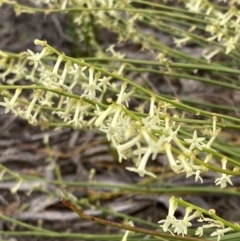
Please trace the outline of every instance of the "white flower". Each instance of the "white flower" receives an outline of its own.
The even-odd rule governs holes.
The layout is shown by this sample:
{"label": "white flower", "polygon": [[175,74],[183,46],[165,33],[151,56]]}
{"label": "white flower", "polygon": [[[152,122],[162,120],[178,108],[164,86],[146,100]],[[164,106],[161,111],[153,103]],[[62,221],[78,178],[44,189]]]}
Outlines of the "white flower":
{"label": "white flower", "polygon": [[22,89],[21,88],[17,88],[14,95],[10,101],[9,102],[8,98],[4,97],[4,102],[0,102],[0,106],[2,106],[6,108],[5,111],[5,113],[9,113],[7,112],[11,111],[16,115],[17,115],[17,111],[13,108],[18,104],[16,103],[17,99],[21,93],[22,91]]}
{"label": "white flower", "polygon": [[224,44],[222,44],[226,47],[225,54],[229,54],[231,51],[235,49],[237,44],[238,44],[239,37],[230,37],[229,39],[225,39]]}
{"label": "white flower", "polygon": [[59,75],[58,72],[60,65],[64,58],[65,54],[60,54],[56,62],[52,71],[45,70],[42,74],[40,80],[43,84],[45,86],[49,88],[58,87],[59,87],[59,81],[57,80],[60,80],[60,85],[62,81],[61,78],[63,77]]}
{"label": "white flower", "polygon": [[148,130],[144,125],[139,131],[142,136],[150,149],[151,149],[152,155],[152,159],[153,161],[156,157],[158,153],[163,153],[164,151],[164,149],[163,144],[165,140],[165,136],[163,135],[156,140],[152,138],[151,134],[151,130]]}
{"label": "white flower", "polygon": [[71,111],[76,100],[74,99],[68,99],[67,102],[65,109],[65,111],[64,112],[60,111],[57,111],[56,114],[62,119],[63,119],[64,122],[68,122],[66,121],[70,120],[71,116]]}
{"label": "white flower", "polygon": [[178,174],[179,173],[181,172],[182,168],[182,166],[177,164],[176,160],[175,159],[173,156],[171,149],[171,144],[167,142],[166,141],[163,145],[165,151],[168,158],[169,163],[171,168],[174,172]]}
{"label": "white flower", "polygon": [[186,177],[189,177],[193,175],[194,173],[193,174],[193,169],[191,163],[188,161],[190,160],[183,155],[181,153],[178,157],[178,161],[180,162],[183,169],[182,171],[186,172]]}
{"label": "white flower", "polygon": [[80,128],[82,128],[82,126],[84,123],[83,118],[84,112],[82,110],[83,104],[81,100],[80,100],[76,102],[75,106],[76,106],[74,111],[74,115],[73,119],[67,122],[68,125],[72,125],[75,129]]}
{"label": "white flower", "polygon": [[233,229],[229,227],[227,228],[221,229],[217,229],[215,232],[211,233],[210,237],[211,235],[211,237],[216,236],[217,236],[217,241],[220,241],[221,238],[225,233],[233,230]]}
{"label": "white flower", "polygon": [[177,48],[180,48],[184,45],[190,40],[192,39],[188,36],[185,37],[181,38],[173,38],[173,40]]}
{"label": "white flower", "polygon": [[141,120],[143,125],[146,129],[147,131],[151,132],[153,130],[161,130],[162,128],[160,126],[160,122],[161,122],[160,118],[159,118],[156,116],[150,117],[152,116],[147,116],[146,118],[142,118]]}
{"label": "white flower", "polygon": [[205,144],[202,142],[207,138],[198,138],[197,135],[197,131],[195,130],[193,134],[193,138],[191,139],[184,139],[185,142],[189,144],[191,144],[189,148],[189,150],[192,150],[196,148],[200,150],[202,150],[202,148]]}
{"label": "white flower", "polygon": [[171,197],[169,200],[169,205],[168,214],[165,220],[161,220],[158,222],[159,224],[163,223],[165,224],[159,226],[162,227],[164,232],[167,232],[168,231],[172,233],[173,234],[169,228],[169,227],[174,226],[176,225],[177,221],[177,220],[174,215],[177,208],[178,208],[178,204],[175,199],[175,197]]}
{"label": "white flower", "polygon": [[151,96],[150,102],[149,115],[150,117],[154,117],[155,115],[155,107],[156,109],[154,102],[155,104],[156,97],[155,96]]}
{"label": "white flower", "polygon": [[27,119],[27,120],[31,118],[31,122],[32,121],[32,117],[33,118],[31,114],[32,111],[37,101],[38,99],[39,101],[39,99],[42,94],[42,90],[37,90],[36,93],[35,93],[33,98],[26,111],[20,111],[19,114],[21,117]]}
{"label": "white flower", "polygon": [[121,145],[119,145],[115,147],[117,150],[119,157],[119,162],[123,161],[122,160],[122,159],[126,159],[126,158],[123,153],[125,153],[123,152],[131,148],[135,145],[140,141],[140,135],[137,135],[136,137],[129,141]]}
{"label": "white flower", "polygon": [[23,182],[23,180],[21,177],[16,184],[16,185],[11,188],[10,190],[12,194],[13,194],[17,193],[18,189],[19,189]]}
{"label": "white flower", "polygon": [[40,105],[35,111],[33,115],[32,114],[28,120],[29,124],[34,125],[36,126],[38,123],[37,116],[39,113],[41,109]]}
{"label": "white flower", "polygon": [[211,59],[222,50],[217,48],[215,49],[211,49],[213,48],[205,50],[204,49],[202,56],[206,59],[208,63],[211,63]]}
{"label": "white flower", "polygon": [[97,117],[98,115],[98,117],[95,122],[95,126],[98,127],[103,125],[103,123],[108,116],[114,111],[115,107],[115,106],[116,105],[112,104],[111,105],[110,104],[106,110],[101,112],[99,107],[100,106],[96,105],[96,109],[98,110],[94,111],[94,113]]}
{"label": "white flower", "polygon": [[220,187],[221,189],[226,187],[227,185],[227,183],[231,185],[233,185],[233,184],[230,178],[232,176],[223,173],[222,176],[223,177],[217,178],[215,179],[215,183],[216,185],[220,185]]}
{"label": "white flower", "polygon": [[201,0],[190,0],[185,4],[187,9],[191,12],[195,12],[200,13],[202,8],[203,1]]}
{"label": "white flower", "polygon": [[204,147],[208,149],[210,149],[212,144],[216,138],[217,136],[221,131],[221,129],[216,129],[215,131],[213,130],[215,132],[212,132],[212,136],[209,140],[208,142]]}
{"label": "white flower", "polygon": [[88,69],[87,68],[86,66],[83,67],[74,63],[70,68],[70,71],[68,73],[73,76],[74,80],[73,82],[78,81],[82,78],[86,80],[87,78],[88,77],[84,74],[84,70]]}
{"label": "white flower", "polygon": [[[101,111],[98,118],[95,122],[95,126],[99,126],[99,130],[107,134],[107,139],[113,141],[115,146],[119,143],[121,143],[125,141],[125,131],[129,129],[128,122],[125,122],[125,118],[121,115],[122,111],[122,106],[120,105],[113,104],[105,111],[101,114]],[[109,117],[108,112],[108,110],[110,115],[111,111],[112,113],[111,106],[114,108],[114,115]],[[105,120],[105,123],[102,122]]]}
{"label": "white flower", "polygon": [[64,82],[65,80],[70,67],[71,67],[71,62],[69,61],[67,61],[64,66],[64,67],[61,77],[59,84],[61,86],[65,85],[64,84]]}
{"label": "white flower", "polygon": [[195,235],[198,235],[200,238],[203,234],[204,230],[202,227],[198,227],[196,231],[195,230]]}
{"label": "white flower", "polygon": [[180,124],[175,131],[174,129],[173,131],[173,128],[168,128],[167,133],[166,131],[166,136],[165,141],[170,143],[173,140],[178,147],[180,149],[184,152],[184,153],[189,152],[187,148],[183,146],[177,136],[178,132],[180,128]]}
{"label": "white flower", "polygon": [[125,54],[121,54],[121,53],[115,51],[114,49],[115,45],[113,44],[109,46],[106,50],[106,52],[110,52],[114,58],[115,57],[121,59],[125,57]]}
{"label": "white flower", "polygon": [[51,106],[55,103],[52,101],[52,97],[53,98],[55,94],[53,92],[49,92],[49,91],[45,93],[45,98],[40,98],[42,99],[38,102],[43,106],[53,107]]}
{"label": "white flower", "polygon": [[219,24],[225,27],[226,27],[226,25],[229,21],[230,23],[231,18],[235,17],[236,15],[236,9],[234,8],[229,8],[229,11],[225,12],[227,13],[221,14],[223,13],[219,14],[218,18],[221,20]]}
{"label": "white flower", "polygon": [[41,59],[46,56],[51,54],[52,52],[48,47],[44,47],[41,52],[42,53],[36,53],[36,54],[32,51],[28,49],[29,50],[27,50],[30,56],[26,58],[31,61],[28,63],[31,65],[34,65],[34,69],[36,69],[37,68],[40,63],[41,65]]}
{"label": "white flower", "polygon": [[215,220],[211,218],[205,218],[202,214],[199,219],[197,221],[201,223],[203,222],[207,222],[207,224],[205,224],[198,228],[195,233],[196,235],[201,236],[203,235],[204,229],[210,229],[217,228],[216,231],[211,234],[211,236],[218,236],[218,238],[217,240],[219,241],[221,237],[222,236],[227,232],[233,230],[230,228],[224,228],[224,224],[220,221]]}
{"label": "white flower", "polygon": [[191,215],[190,215],[192,212],[193,211],[191,207],[187,207],[185,213],[183,220],[177,220],[177,222],[175,226],[174,233],[181,234],[183,235],[181,236],[187,235],[187,231],[188,227],[191,227],[192,225],[190,221],[200,216],[202,214],[198,211],[196,211]]}
{"label": "white flower", "polygon": [[133,95],[134,91],[135,93],[135,89],[134,89],[127,93],[125,93],[125,89],[127,88],[127,83],[125,82],[121,85],[121,89],[119,94],[117,94],[118,98],[116,102],[116,103],[121,104],[124,102],[125,102],[125,104],[128,108],[128,104],[130,96]]}
{"label": "white flower", "polygon": [[200,175],[201,174],[201,170],[197,170],[195,173],[195,181],[196,183],[199,179],[202,184],[203,182],[203,180]]}
{"label": "white flower", "polygon": [[124,134],[125,130],[126,130],[121,122],[117,122],[117,123],[113,125],[110,123],[105,124],[107,125],[103,125],[98,129],[101,131],[107,134],[107,138],[109,141],[113,141],[115,143],[123,143],[121,142],[125,141]]}
{"label": "white flower", "polygon": [[191,222],[189,222],[189,219],[188,219],[191,212],[192,212],[192,208],[188,207],[186,209],[185,215],[183,219],[184,220],[179,220],[177,221],[177,225],[175,225],[174,233],[181,234],[183,235],[181,236],[187,235],[187,228],[191,226],[192,226]]}
{"label": "white flower", "polygon": [[137,173],[142,177],[146,175],[156,178],[156,176],[152,173],[145,170],[146,165],[148,160],[150,156],[152,151],[151,152],[151,148],[150,149],[149,147],[143,156],[137,168],[127,167],[126,168],[127,170],[132,171]]}
{"label": "white flower", "polygon": [[121,86],[121,88],[119,94],[117,94],[118,98],[116,102],[116,103],[121,104],[122,104],[122,100],[124,95],[125,89],[127,88],[127,84],[125,81]]}
{"label": "white flower", "polygon": [[99,82],[101,82],[97,85],[101,86],[99,87],[103,86],[103,89],[106,90],[107,86],[111,86],[110,82],[109,81],[113,78],[110,76],[106,77],[105,75],[103,78],[99,78],[98,81]]}
{"label": "white flower", "polygon": [[[215,180],[215,184],[217,185],[221,185],[220,186],[221,189],[226,187],[227,185],[227,183],[231,185],[233,185],[233,184],[230,178],[232,177],[232,175],[228,175],[224,173],[222,173],[220,178],[216,178]],[[222,169],[226,170],[227,158],[225,157],[224,158],[223,157],[221,161],[222,163]]]}
{"label": "white flower", "polygon": [[83,82],[82,87],[84,91],[83,96],[84,96],[90,99],[90,100],[94,100],[96,97],[96,91],[98,91],[102,92],[102,90],[99,84],[97,84],[98,77],[98,73],[97,75],[96,73],[94,77],[94,70],[93,68],[89,68],[88,71],[89,71],[89,75],[88,79],[89,81],[88,83],[84,83]]}
{"label": "white flower", "polygon": [[[187,207],[185,213],[184,218],[181,220],[176,219],[174,216],[174,214],[178,206],[178,204],[174,197],[171,197],[169,201],[169,207],[168,214],[165,220],[162,220],[157,223],[165,223],[162,225],[160,225],[163,229],[164,232],[168,231],[171,232],[172,234],[174,233],[181,234],[183,235],[181,236],[187,235],[187,231],[188,227],[191,227],[192,225],[190,221],[200,216],[202,214],[198,211],[196,211],[191,215],[190,215],[192,212],[193,211],[191,207]],[[171,231],[169,228],[171,227],[175,229],[174,230],[173,233]]]}

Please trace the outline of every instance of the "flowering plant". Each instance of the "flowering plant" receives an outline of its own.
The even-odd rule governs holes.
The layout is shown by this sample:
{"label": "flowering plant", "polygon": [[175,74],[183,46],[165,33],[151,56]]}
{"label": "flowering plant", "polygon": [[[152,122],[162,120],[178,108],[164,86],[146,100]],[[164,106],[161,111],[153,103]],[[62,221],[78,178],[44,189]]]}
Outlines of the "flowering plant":
{"label": "flowering plant", "polygon": [[[224,128],[239,129],[239,118],[205,110],[175,97],[170,97],[142,85],[139,81],[135,81],[133,77],[129,77],[128,72],[145,72],[149,74],[152,70],[144,69],[142,65],[158,66],[156,72],[168,81],[170,77],[176,77],[182,80],[191,79],[231,89],[240,90],[232,76],[239,75],[240,71],[226,66],[221,63],[214,63],[214,57],[219,54],[232,58],[233,62],[239,60],[239,54],[235,51],[239,37],[238,31],[239,12],[235,6],[237,1],[231,1],[231,9],[221,8],[207,1],[182,1],[185,7],[183,11],[179,9],[176,15],[172,7],[159,4],[159,12],[163,13],[163,22],[158,22],[158,15],[150,18],[149,13],[156,13],[152,8],[155,4],[143,2],[151,7],[149,11],[141,9],[137,12],[130,1],[84,1],[80,3],[76,1],[59,1],[35,1],[36,5],[44,2],[49,8],[47,12],[61,11],[71,12],[73,7],[79,7],[80,14],[74,15],[74,23],[83,27],[90,23],[91,17],[86,12],[97,11],[94,17],[98,26],[117,32],[120,43],[130,39],[134,43],[140,43],[143,49],[153,55],[154,61],[134,60],[122,53],[117,52],[113,45],[105,50],[98,44],[93,29],[89,32],[96,56],[96,62],[92,62],[86,58],[73,58],[59,51],[44,40],[37,40],[33,41],[40,51],[36,53],[31,49],[18,55],[0,51],[0,63],[2,71],[0,75],[1,81],[0,89],[2,98],[0,105],[5,108],[5,113],[11,113],[20,118],[27,120],[29,124],[39,126],[43,128],[69,128],[98,131],[105,135],[107,139],[118,155],[118,161],[131,160],[126,169],[137,174],[141,177],[159,178],[159,173],[149,169],[150,160],[157,160],[160,155],[167,156],[168,164],[174,174],[179,175],[183,174],[188,178],[193,176],[196,182],[204,183],[204,179],[209,172],[217,173],[214,184],[222,189],[233,185],[232,177],[240,175],[239,169],[240,165],[236,159],[239,155],[237,149],[230,149],[226,152],[222,151],[225,144],[218,140]],[[166,219],[159,221],[162,231],[184,236],[188,234],[188,228],[192,226],[192,220],[197,219],[197,223],[205,223],[198,227],[195,234],[201,236],[206,228],[216,229],[210,234],[219,240],[228,231],[239,231],[238,226],[220,218],[213,210],[207,211],[173,196],[169,199],[169,210]],[[170,28],[174,29],[172,38],[177,48],[181,48],[189,42],[196,42],[200,41],[203,46],[201,57],[197,58],[188,55],[182,50],[172,50],[166,45],[162,46],[157,37],[153,38],[148,35],[142,35],[137,24],[147,20],[150,26],[166,31],[167,27],[164,21],[169,21],[168,15],[160,9],[172,10],[172,16],[182,19],[179,24],[183,27],[179,29],[172,24]],[[3,0],[2,2],[12,5],[17,13],[39,11],[46,12],[45,8],[33,8],[21,5],[14,1]],[[202,70],[214,72],[213,76],[220,78],[222,73],[226,74],[226,82],[218,81],[196,75]],[[183,219],[179,219],[174,216],[179,204],[187,208]],[[24,179],[15,174],[18,183],[12,190],[13,194],[17,191]],[[196,32],[204,29],[202,24],[206,25],[205,32],[211,36],[199,37]],[[101,62],[101,57],[113,62],[112,66],[104,66]],[[194,23],[186,23],[183,12],[190,14],[189,21]],[[1,178],[7,172],[12,173],[1,164],[2,171]],[[83,31],[78,33],[80,39],[85,37]],[[190,29],[186,30],[184,25],[190,25]],[[204,20],[200,20],[199,15],[204,16]],[[30,91],[31,95],[24,94]],[[189,60],[193,61],[192,65]]]}

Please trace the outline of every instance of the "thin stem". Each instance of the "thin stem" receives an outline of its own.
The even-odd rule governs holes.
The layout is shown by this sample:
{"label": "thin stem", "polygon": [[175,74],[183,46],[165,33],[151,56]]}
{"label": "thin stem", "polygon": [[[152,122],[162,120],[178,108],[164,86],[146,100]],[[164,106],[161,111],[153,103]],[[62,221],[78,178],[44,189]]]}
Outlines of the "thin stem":
{"label": "thin stem", "polygon": [[20,221],[9,217],[1,213],[0,214],[0,219],[2,219],[6,221],[10,222],[25,228],[35,231],[41,232],[45,232],[47,234],[56,234],[56,232],[54,231],[49,230],[42,228],[31,225]]}

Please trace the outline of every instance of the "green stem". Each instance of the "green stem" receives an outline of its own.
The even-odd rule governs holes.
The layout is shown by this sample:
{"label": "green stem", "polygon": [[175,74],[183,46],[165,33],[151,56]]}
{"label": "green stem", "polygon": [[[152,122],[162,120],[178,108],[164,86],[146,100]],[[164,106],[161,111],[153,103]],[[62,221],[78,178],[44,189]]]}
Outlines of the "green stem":
{"label": "green stem", "polygon": [[42,228],[31,225],[9,217],[1,213],[0,214],[0,219],[10,222],[14,224],[31,230],[37,232],[35,231],[39,232],[43,232],[47,234],[53,235],[57,233],[58,232],[56,232]]}

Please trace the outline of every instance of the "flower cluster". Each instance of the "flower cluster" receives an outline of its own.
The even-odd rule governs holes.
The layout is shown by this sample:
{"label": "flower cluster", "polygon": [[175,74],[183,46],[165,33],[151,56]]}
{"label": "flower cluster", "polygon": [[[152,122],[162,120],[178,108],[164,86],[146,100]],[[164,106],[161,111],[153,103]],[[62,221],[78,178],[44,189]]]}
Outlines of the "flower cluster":
{"label": "flower cluster", "polygon": [[[204,14],[203,18],[206,23],[205,30],[210,36],[205,38],[203,36],[202,40],[208,43],[206,48],[203,49],[203,56],[209,63],[216,54],[221,52],[225,52],[225,54],[229,54],[238,47],[238,43],[240,38],[239,29],[240,16],[240,12],[236,5],[238,5],[240,1],[234,0],[225,1],[221,0],[217,0],[220,2],[227,2],[226,8],[219,8],[217,3],[212,3],[208,1],[200,0],[184,0],[185,7],[189,12],[194,13]],[[194,37],[188,33],[194,31],[198,27],[195,25],[193,25],[188,32],[183,31],[179,31],[180,38],[174,38],[174,41],[177,47],[181,47],[189,41],[193,40],[194,42]]]}
{"label": "flower cluster", "polygon": [[[197,235],[201,237],[203,235],[204,229],[215,228],[217,229],[213,232],[211,234],[212,237],[217,236],[217,241],[220,241],[221,237],[226,233],[233,230],[231,227],[225,227],[225,225],[220,221],[210,218],[205,218],[203,214],[199,211],[194,211],[190,206],[186,208],[185,213],[183,219],[178,219],[174,216],[176,211],[178,207],[178,200],[174,197],[172,196],[169,200],[169,210],[166,219],[162,220],[158,222],[162,228],[164,232],[169,232],[174,235],[175,234],[181,235],[184,236],[188,234],[188,228],[192,226],[191,220],[196,219],[198,220],[195,220],[199,223],[204,223],[203,225],[198,227],[195,233],[195,235]],[[215,214],[215,210],[211,210],[207,213],[211,214]]]}
{"label": "flower cluster", "polygon": [[[20,98],[23,91],[23,86],[16,88],[15,93],[11,96],[10,92],[5,92],[4,102],[0,102],[0,105],[5,107],[5,112],[11,112],[20,117],[28,120],[30,124],[46,126],[52,121],[52,118],[60,118],[64,125],[70,126],[76,129],[91,128],[97,129],[106,135],[108,139],[116,150],[119,156],[119,163],[124,159],[133,159],[134,167],[128,166],[127,170],[137,173],[142,177],[146,175],[156,178],[156,174],[147,170],[147,164],[150,159],[155,160],[159,154],[166,154],[171,168],[176,174],[185,173],[187,177],[195,176],[195,181],[203,181],[201,174],[208,171],[207,165],[212,159],[212,155],[208,153],[214,141],[221,130],[216,125],[217,119],[213,116],[212,128],[206,131],[209,138],[198,136],[201,133],[194,129],[192,137],[183,139],[179,138],[179,132],[181,132],[181,125],[172,119],[172,114],[175,106],[165,101],[159,101],[155,95],[152,95],[149,102],[148,111],[139,115],[129,110],[129,103],[134,97],[136,89],[124,82],[120,85],[120,90],[115,97],[107,98],[107,92],[108,88],[116,89],[117,82],[112,77],[121,77],[124,66],[120,66],[119,71],[105,76],[93,66],[87,63],[82,60],[74,62],[63,53],[57,54],[56,62],[52,68],[47,65],[44,57],[54,54],[55,50],[44,41],[35,40],[35,44],[42,46],[43,48],[41,52],[35,54],[29,50],[27,55],[19,63],[23,69],[28,67],[27,62],[32,67],[31,74],[27,76],[28,80],[34,83],[32,96],[27,108],[25,109],[23,104],[26,100]],[[228,184],[232,185],[231,179],[231,175],[222,174],[222,177],[216,179],[215,184],[223,188]],[[196,163],[196,156],[200,153],[204,160]],[[223,170],[226,170],[227,158],[223,158],[222,163]],[[16,73],[13,78],[16,80],[20,77]],[[174,147],[181,151],[175,154]],[[117,54],[112,47],[110,51],[114,54]],[[102,104],[106,98],[108,104]]]}
{"label": "flower cluster", "polygon": [[225,228],[224,224],[220,221],[215,220],[211,218],[205,218],[202,214],[199,219],[197,221],[200,223],[204,222],[208,224],[203,224],[202,226],[198,227],[195,233],[196,235],[201,236],[203,235],[204,229],[212,228],[216,228],[216,231],[213,232],[209,235],[213,237],[216,236],[217,236],[217,241],[220,241],[221,237],[226,233],[231,231],[234,230],[230,227]]}
{"label": "flower cluster", "polygon": [[[177,219],[174,215],[178,207],[178,203],[175,199],[175,197],[171,197],[169,201],[169,207],[168,214],[165,220],[162,220],[157,223],[162,223],[164,224],[160,225],[163,229],[164,232],[170,231],[168,232],[175,233],[179,235],[181,234],[184,235],[182,236],[187,235],[187,229],[192,226],[191,221],[195,218],[199,217],[201,214],[200,212],[196,211],[191,215],[190,215],[193,211],[191,207],[186,208],[186,211],[183,219]],[[172,232],[170,228],[174,228]]]}

